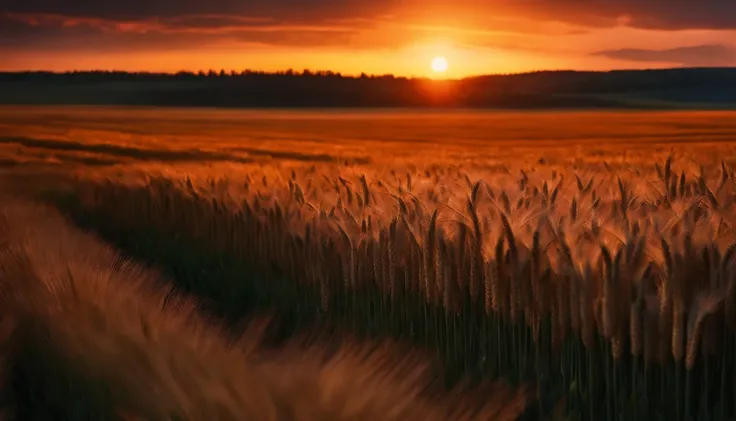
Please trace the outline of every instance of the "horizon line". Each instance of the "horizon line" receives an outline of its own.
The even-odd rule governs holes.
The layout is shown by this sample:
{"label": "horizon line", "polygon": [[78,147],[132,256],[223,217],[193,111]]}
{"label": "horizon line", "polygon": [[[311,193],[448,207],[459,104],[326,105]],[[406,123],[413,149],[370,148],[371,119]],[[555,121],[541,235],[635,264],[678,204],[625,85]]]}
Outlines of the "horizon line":
{"label": "horizon line", "polygon": [[482,73],[461,77],[423,76],[413,76],[397,75],[390,73],[346,73],[324,69],[310,69],[306,68],[299,70],[293,68],[271,71],[252,69],[209,69],[166,71],[159,71],[147,70],[135,71],[116,69],[80,69],[58,70],[33,69],[13,70],[6,70],[0,69],[0,74],[42,74],[63,75],[93,73],[112,73],[136,75],[166,76],[189,75],[200,77],[240,77],[249,75],[294,76],[337,77],[359,79],[364,77],[371,78],[384,78],[389,77],[397,79],[445,81],[457,81],[482,77],[527,75],[543,73],[596,73],[600,74],[609,73],[686,70],[736,70],[736,66],[686,66],[684,67],[612,69],[600,70],[550,69],[533,70],[507,73]]}

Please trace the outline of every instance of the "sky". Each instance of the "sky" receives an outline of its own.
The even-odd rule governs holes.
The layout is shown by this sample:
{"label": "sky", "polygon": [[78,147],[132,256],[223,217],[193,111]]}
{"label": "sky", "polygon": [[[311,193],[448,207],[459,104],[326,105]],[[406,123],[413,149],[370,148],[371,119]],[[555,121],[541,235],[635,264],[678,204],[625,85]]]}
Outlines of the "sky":
{"label": "sky", "polygon": [[695,66],[736,66],[736,0],[114,0],[0,0],[0,70],[84,70],[97,69],[139,71],[220,70],[330,70],[347,74],[392,74],[404,76],[432,76],[430,63],[435,56],[446,56],[450,69],[443,77],[564,69],[593,70]]}

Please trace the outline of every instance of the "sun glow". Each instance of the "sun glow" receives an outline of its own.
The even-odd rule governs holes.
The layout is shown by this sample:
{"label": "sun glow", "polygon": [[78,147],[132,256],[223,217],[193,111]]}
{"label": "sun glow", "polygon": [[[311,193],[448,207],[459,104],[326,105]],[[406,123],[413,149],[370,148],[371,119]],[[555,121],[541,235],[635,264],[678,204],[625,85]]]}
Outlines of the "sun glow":
{"label": "sun glow", "polygon": [[432,59],[431,66],[432,70],[437,73],[443,73],[447,71],[448,69],[448,62],[446,58],[441,56],[437,56]]}

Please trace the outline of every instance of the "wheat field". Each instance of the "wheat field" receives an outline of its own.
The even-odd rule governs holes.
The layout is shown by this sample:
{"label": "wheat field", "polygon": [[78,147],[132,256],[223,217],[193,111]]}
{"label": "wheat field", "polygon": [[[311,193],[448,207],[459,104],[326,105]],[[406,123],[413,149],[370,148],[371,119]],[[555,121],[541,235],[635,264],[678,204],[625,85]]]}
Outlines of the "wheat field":
{"label": "wheat field", "polygon": [[[447,387],[500,380],[512,387],[532,385],[530,418],[545,419],[553,412],[566,419],[604,419],[731,420],[736,416],[736,340],[734,162],[736,119],[730,113],[552,113],[336,115],[275,113],[271,118],[256,114],[122,110],[39,110],[25,114],[1,113],[9,189],[56,206],[81,228],[92,231],[128,255],[168,274],[181,292],[195,298],[228,326],[238,326],[239,320],[269,310],[280,320],[270,339],[277,347],[304,330],[348,332],[362,342],[390,338],[432,355]],[[34,168],[35,182],[17,163]]]}

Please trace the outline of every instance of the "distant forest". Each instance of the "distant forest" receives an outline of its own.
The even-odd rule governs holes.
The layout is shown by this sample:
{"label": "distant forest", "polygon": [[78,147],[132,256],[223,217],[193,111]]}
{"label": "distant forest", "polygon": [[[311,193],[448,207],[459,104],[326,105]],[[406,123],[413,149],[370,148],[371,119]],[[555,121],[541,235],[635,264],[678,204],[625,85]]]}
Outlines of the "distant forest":
{"label": "distant forest", "polygon": [[622,108],[736,108],[736,68],[683,68],[679,69],[615,71],[605,72],[545,71],[520,74],[479,76],[456,80],[413,79],[389,75],[373,76],[364,74],[356,77],[325,71],[288,71],[272,73],[254,71],[232,72],[222,71],[165,73],[134,73],[114,71],[92,71],[57,73],[47,72],[26,72],[0,73],[0,104],[81,104],[178,106],[199,107],[452,107],[475,108],[582,108],[599,107]]}

